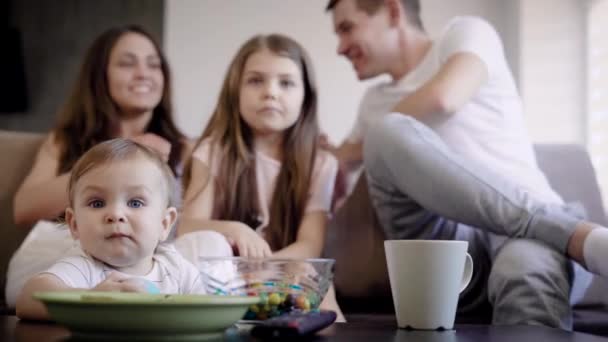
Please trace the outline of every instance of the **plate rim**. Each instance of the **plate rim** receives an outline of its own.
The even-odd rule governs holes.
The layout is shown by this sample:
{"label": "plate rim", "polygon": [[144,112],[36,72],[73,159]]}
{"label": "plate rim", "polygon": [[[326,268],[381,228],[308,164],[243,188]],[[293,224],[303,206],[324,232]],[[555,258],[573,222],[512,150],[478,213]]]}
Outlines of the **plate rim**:
{"label": "plate rim", "polygon": [[88,304],[115,306],[131,305],[146,306],[235,306],[250,305],[257,304],[260,300],[260,296],[236,296],[226,295],[200,294],[151,294],[128,292],[118,292],[88,291],[40,291],[33,293],[33,297],[45,303],[58,304],[90,305]]}

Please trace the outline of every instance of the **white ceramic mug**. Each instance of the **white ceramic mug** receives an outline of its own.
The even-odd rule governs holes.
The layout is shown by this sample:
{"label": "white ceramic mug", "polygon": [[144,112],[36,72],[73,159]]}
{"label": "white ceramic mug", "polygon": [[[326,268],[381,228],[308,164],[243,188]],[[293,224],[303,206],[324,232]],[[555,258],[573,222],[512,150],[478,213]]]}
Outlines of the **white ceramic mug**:
{"label": "white ceramic mug", "polygon": [[464,241],[426,240],[386,240],[384,243],[392,295],[399,327],[428,330],[453,328],[459,295],[470,282],[473,271],[473,262],[471,257],[467,252],[468,243]]}

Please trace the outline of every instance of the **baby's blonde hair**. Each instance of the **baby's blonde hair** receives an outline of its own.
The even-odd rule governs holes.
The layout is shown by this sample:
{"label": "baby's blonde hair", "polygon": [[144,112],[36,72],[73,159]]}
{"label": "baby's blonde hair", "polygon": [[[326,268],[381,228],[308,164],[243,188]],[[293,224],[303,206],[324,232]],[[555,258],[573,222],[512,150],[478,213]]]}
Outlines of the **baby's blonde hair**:
{"label": "baby's blonde hair", "polygon": [[116,138],[98,144],[94,146],[82,155],[74,165],[71,174],[68,186],[69,202],[73,207],[74,194],[76,185],[80,178],[90,171],[98,167],[107,165],[111,163],[123,161],[139,157],[143,157],[154,163],[161,172],[165,189],[167,204],[168,207],[179,207],[181,197],[179,185],[168,165],[162,160],[157,152],[148,147],[127,139],[120,138]]}

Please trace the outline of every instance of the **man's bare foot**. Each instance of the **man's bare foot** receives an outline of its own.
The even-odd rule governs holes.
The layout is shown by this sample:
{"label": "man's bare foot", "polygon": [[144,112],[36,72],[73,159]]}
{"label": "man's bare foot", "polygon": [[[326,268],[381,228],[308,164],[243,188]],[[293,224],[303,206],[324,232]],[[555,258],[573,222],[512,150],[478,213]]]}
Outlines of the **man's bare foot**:
{"label": "man's bare foot", "polygon": [[599,225],[589,222],[581,222],[577,227],[568,244],[568,254],[575,260],[582,264],[588,271],[606,278],[608,278],[608,229]]}
{"label": "man's bare foot", "polygon": [[567,253],[570,257],[579,263],[584,266],[586,265],[584,258],[584,245],[585,241],[589,234],[592,230],[597,228],[597,225],[590,222],[583,221],[578,224],[575,231],[568,242]]}

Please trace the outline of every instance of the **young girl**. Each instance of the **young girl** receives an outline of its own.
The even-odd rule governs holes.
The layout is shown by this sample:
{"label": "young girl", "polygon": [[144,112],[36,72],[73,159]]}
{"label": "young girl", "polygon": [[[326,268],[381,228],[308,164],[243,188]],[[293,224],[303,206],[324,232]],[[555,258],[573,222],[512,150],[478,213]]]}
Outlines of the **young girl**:
{"label": "young girl", "polygon": [[129,138],[152,148],[162,155],[175,174],[180,173],[183,156],[190,153],[186,139],[176,127],[172,118],[170,73],[168,65],[157,43],[145,30],[136,26],[110,28],[96,39],[87,52],[70,97],[60,112],[59,122],[41,146],[31,171],[21,185],[14,198],[14,221],[28,228],[37,223],[11,260],[7,274],[6,300],[9,307],[14,307],[16,297],[25,281],[57,260],[72,246],[71,238],[65,229],[58,229],[55,220],[64,213],[68,204],[67,185],[71,169],[75,162],[84,152],[97,143],[116,137]]}
{"label": "young girl", "polygon": [[28,280],[19,297],[16,308],[19,318],[36,319],[48,319],[48,314],[43,304],[31,297],[34,292],[41,291],[76,289],[90,289],[98,291],[153,292],[170,293],[205,293],[205,285],[198,270],[169,245],[160,244],[167,238],[176,219],[179,196],[178,186],[171,170],[155,151],[127,139],[113,139],[97,145],[84,154],[73,167],[68,187],[69,203],[65,217],[72,237],[80,242],[77,253],[59,261],[42,273]]}
{"label": "young girl", "polygon": [[[321,256],[338,164],[332,155],[317,148],[319,131],[317,119],[317,92],[309,59],[303,48],[289,37],[275,35],[253,37],[243,45],[232,62],[222,88],[216,109],[206,129],[197,144],[190,163],[185,170],[184,179],[185,198],[183,211],[177,233],[182,237],[181,242],[189,241],[196,247],[197,231],[208,229],[220,232],[231,242],[237,255],[250,257],[315,258]],[[331,289],[329,297],[331,309],[339,311]]]}

